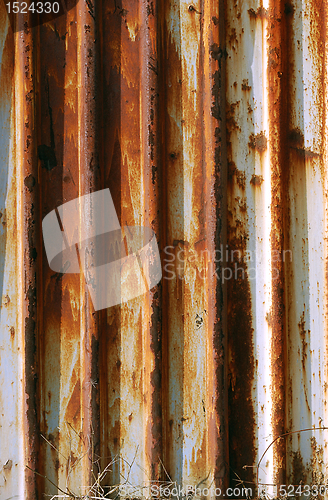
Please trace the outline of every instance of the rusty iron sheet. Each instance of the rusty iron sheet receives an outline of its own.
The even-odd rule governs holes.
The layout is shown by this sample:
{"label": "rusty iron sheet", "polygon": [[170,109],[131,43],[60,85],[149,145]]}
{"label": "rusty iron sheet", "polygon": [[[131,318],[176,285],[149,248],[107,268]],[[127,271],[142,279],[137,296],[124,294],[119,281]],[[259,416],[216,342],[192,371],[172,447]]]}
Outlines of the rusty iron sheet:
{"label": "rusty iron sheet", "polygon": [[[40,25],[32,13],[8,19],[5,2],[0,5],[0,113],[1,119],[0,224],[0,500],[42,498],[44,494],[103,498],[116,484],[124,498],[150,498],[151,486],[201,487],[202,498],[226,497],[226,487],[250,486],[254,499],[267,484],[278,496],[280,485],[326,485],[327,450],[327,285],[326,280],[327,236],[326,52],[327,2],[323,0],[274,1],[186,0],[81,0],[66,5],[66,13]],[[56,272],[50,269],[42,237],[42,220],[57,208],[74,199],[109,188],[121,227],[139,226],[152,228],[160,248],[163,279],[147,293],[120,304],[95,311],[82,273]],[[92,222],[82,225],[82,215],[76,226],[77,234],[92,235]],[[232,498],[246,498],[245,494],[234,492]]]}
{"label": "rusty iron sheet", "polygon": [[1,297],[0,328],[0,446],[1,451],[0,466],[1,473],[0,480],[1,498],[9,498],[14,491],[23,498],[24,492],[26,487],[24,479],[25,473],[24,439],[25,429],[23,418],[24,412],[24,358],[22,354],[24,350],[24,343],[20,333],[22,328],[22,317],[21,313],[22,299],[20,291],[21,275],[21,269],[17,269],[17,248],[15,240],[9,235],[17,234],[18,238],[22,238],[22,231],[23,227],[19,213],[20,209],[17,198],[19,188],[20,176],[18,168],[18,161],[13,148],[16,126],[14,111],[16,100],[15,82],[17,75],[15,68],[15,59],[16,55],[14,43],[14,36],[9,26],[8,20],[3,5],[1,11],[0,58],[2,67],[0,81],[2,96],[0,105],[1,129],[0,210],[0,241],[0,276]]}

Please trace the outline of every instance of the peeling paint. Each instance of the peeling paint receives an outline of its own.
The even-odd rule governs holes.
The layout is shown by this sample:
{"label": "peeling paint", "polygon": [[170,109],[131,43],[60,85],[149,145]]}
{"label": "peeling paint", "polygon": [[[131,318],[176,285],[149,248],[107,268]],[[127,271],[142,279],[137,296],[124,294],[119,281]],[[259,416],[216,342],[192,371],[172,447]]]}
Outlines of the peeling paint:
{"label": "peeling paint", "polygon": [[[265,2],[194,1],[110,0],[106,2],[80,2],[64,15],[32,29],[20,19],[20,31],[13,33],[3,3],[0,9],[3,30],[0,35],[1,70],[0,209],[0,415],[0,466],[5,479],[0,484],[0,499],[17,495],[32,499],[55,494],[68,486],[77,496],[110,461],[120,456],[104,480],[103,489],[128,479],[134,486],[171,479],[181,486],[201,484],[223,488],[234,484],[237,477],[253,486],[257,481],[272,484],[326,482],[327,436],[324,430],[296,433],[301,429],[327,426],[327,255],[326,34],[327,6],[325,1]],[[121,225],[152,227],[161,250],[163,279],[155,288],[130,302],[95,313],[82,275],[53,273],[48,266],[41,236],[41,219],[64,202],[109,187]]]}

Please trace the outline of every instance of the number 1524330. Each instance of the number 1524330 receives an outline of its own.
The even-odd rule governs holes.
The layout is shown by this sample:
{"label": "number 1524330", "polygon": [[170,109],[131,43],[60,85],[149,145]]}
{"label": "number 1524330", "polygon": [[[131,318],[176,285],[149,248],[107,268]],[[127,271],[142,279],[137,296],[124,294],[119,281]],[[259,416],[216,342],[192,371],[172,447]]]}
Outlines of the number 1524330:
{"label": "number 1524330", "polygon": [[10,2],[6,4],[8,14],[14,13],[15,14],[22,14],[30,12],[34,13],[43,14],[41,13],[50,14],[55,14],[59,13],[60,7],[59,2],[42,2],[40,1],[36,2],[32,2],[29,6],[26,1],[21,2],[13,1],[15,2]]}

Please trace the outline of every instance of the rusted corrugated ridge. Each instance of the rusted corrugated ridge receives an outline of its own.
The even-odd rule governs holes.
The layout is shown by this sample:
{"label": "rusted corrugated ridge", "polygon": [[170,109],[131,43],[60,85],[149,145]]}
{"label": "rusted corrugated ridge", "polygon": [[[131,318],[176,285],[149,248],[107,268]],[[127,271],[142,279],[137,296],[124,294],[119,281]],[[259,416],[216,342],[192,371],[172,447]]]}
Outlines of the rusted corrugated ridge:
{"label": "rusted corrugated ridge", "polygon": [[[33,499],[56,495],[99,498],[120,493],[125,498],[147,498],[162,485],[200,488],[202,498],[227,497],[226,487],[239,488],[229,498],[246,498],[243,487],[253,488],[248,497],[255,497],[269,484],[272,497],[278,497],[280,485],[324,485],[326,481],[327,413],[327,301],[326,58],[327,4],[326,0],[264,1],[196,0],[81,0],[62,16],[29,29],[29,14],[19,17],[13,33],[3,1],[0,7],[0,89],[1,140],[0,145],[0,283],[2,300],[0,314],[0,499]],[[109,188],[121,226],[145,226],[154,230],[161,254],[162,280],[148,293],[107,309],[95,311],[83,275],[50,270],[42,238],[42,219],[55,209],[61,231],[65,231],[57,208],[73,199]],[[73,229],[93,236],[92,220],[82,223],[82,214]]]}

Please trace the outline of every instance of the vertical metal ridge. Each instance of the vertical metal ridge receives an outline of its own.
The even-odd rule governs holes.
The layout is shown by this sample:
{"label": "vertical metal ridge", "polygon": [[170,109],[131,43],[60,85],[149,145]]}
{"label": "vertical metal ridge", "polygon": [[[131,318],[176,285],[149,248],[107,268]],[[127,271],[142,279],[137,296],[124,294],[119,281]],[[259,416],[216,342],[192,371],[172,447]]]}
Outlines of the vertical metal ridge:
{"label": "vertical metal ridge", "polygon": [[[286,35],[286,21],[285,4],[270,2],[268,8],[268,46],[267,50],[268,64],[268,99],[270,164],[271,168],[271,232],[270,236],[271,244],[272,292],[272,307],[270,315],[271,339],[270,351],[271,355],[271,363],[270,368],[271,376],[272,412],[272,441],[286,432],[286,395],[285,391],[286,375],[286,347],[285,274],[284,251],[288,249],[285,242],[287,201],[286,188],[288,181],[288,154],[287,150],[288,122],[287,77],[288,53],[288,47]],[[282,438],[277,440],[273,448],[273,481],[279,484],[286,484],[286,440]]]}
{"label": "vertical metal ridge", "polygon": [[[204,29],[205,47],[205,60],[210,57],[209,68],[211,79],[211,96],[210,101],[204,102],[204,116],[210,113],[212,122],[207,130],[205,120],[204,135],[204,147],[206,152],[210,132],[212,139],[212,150],[206,162],[208,172],[206,177],[211,180],[207,185],[206,201],[208,244],[210,254],[209,277],[209,357],[213,359],[215,372],[209,378],[214,375],[213,384],[210,391],[212,398],[207,398],[213,420],[209,422],[208,441],[209,453],[215,460],[214,472],[215,484],[223,491],[228,486],[229,474],[228,372],[228,339],[227,316],[227,288],[220,277],[222,272],[221,263],[213,261],[217,248],[225,247],[227,240],[227,176],[228,170],[227,160],[226,105],[225,100],[227,80],[226,67],[227,54],[226,49],[226,4],[225,0],[217,2],[203,3],[204,15],[208,12],[209,36],[205,37],[208,30]],[[217,440],[215,453],[212,438]],[[207,74],[204,80],[207,84]]]}
{"label": "vertical metal ridge", "polygon": [[17,71],[15,75],[16,112],[19,113],[16,123],[19,129],[19,141],[16,145],[16,152],[21,162],[20,168],[21,172],[18,176],[22,200],[20,217],[23,224],[22,239],[22,246],[23,254],[19,256],[23,262],[23,297],[22,306],[23,314],[24,360],[25,364],[24,375],[25,393],[24,397],[25,445],[26,452],[25,463],[26,492],[26,497],[30,499],[35,498],[37,490],[37,478],[33,471],[37,468],[39,445],[38,392],[37,380],[38,374],[38,317],[40,246],[41,241],[39,223],[37,216],[39,205],[39,198],[38,189],[33,187],[39,174],[36,157],[36,139],[35,135],[36,117],[36,93],[35,82],[36,72],[35,31],[25,28],[21,31],[15,34],[16,42],[16,51]]}
{"label": "vertical metal ridge", "polygon": [[[254,467],[256,462],[259,430],[257,392],[258,386],[255,381],[258,374],[256,326],[257,314],[256,308],[257,288],[251,269],[254,265],[254,259],[250,262],[246,255],[256,256],[256,235],[255,215],[261,206],[260,192],[256,192],[250,181],[253,175],[261,173],[263,155],[249,146],[252,137],[263,129],[262,90],[264,69],[261,62],[265,60],[262,38],[264,29],[261,18],[252,18],[248,13],[253,6],[251,2],[236,4],[225,2],[226,10],[226,91],[225,95],[226,113],[227,183],[227,244],[219,249],[218,260],[222,260],[220,278],[225,281],[227,289],[227,326],[228,348],[227,367],[228,371],[229,431],[229,481],[232,486],[241,476],[246,485],[254,485],[256,474]],[[252,64],[255,64],[259,74],[254,74]]]}
{"label": "vertical metal ridge", "polygon": [[5,10],[5,5],[0,6],[0,20],[2,28],[0,38],[0,59],[1,63],[0,82],[1,91],[0,114],[1,118],[0,147],[0,253],[0,291],[1,295],[0,312],[0,458],[1,477],[0,482],[0,496],[9,497],[14,488],[19,495],[23,495],[25,488],[25,443],[26,421],[23,417],[26,408],[24,338],[22,303],[23,296],[21,271],[23,266],[21,246],[22,242],[22,213],[17,201],[21,199],[21,187],[20,183],[22,176],[21,165],[16,157],[23,153],[19,147],[19,133],[21,129],[18,110],[23,101],[17,98],[21,89],[14,83],[22,81],[22,77],[15,68],[15,59],[17,55],[17,46]]}
{"label": "vertical metal ridge", "polygon": [[[40,300],[39,321],[40,326],[38,348],[39,368],[38,372],[39,408],[39,458],[36,469],[37,473],[46,477],[47,479],[38,476],[38,488],[36,496],[43,492],[47,494],[58,494],[55,485],[61,486],[60,469],[64,452],[60,444],[60,432],[61,422],[60,415],[65,404],[63,395],[60,390],[61,378],[64,372],[61,358],[62,326],[62,302],[64,294],[60,277],[49,269],[42,242],[40,250],[42,281]],[[54,32],[51,26],[41,26],[34,29],[38,36],[38,45],[44,49],[36,52],[38,71],[38,108],[36,124],[37,134],[37,144],[38,176],[36,185],[40,191],[40,229],[42,216],[63,203],[63,146],[64,138],[60,138],[64,128],[56,108],[62,106],[64,74],[58,62],[63,55],[63,42]],[[58,28],[62,35],[62,23]]]}
{"label": "vertical metal ridge", "polygon": [[[177,271],[177,267],[184,264],[177,258],[177,251],[183,250],[184,238],[184,212],[182,199],[184,195],[182,126],[181,91],[182,74],[181,61],[181,50],[179,46],[181,26],[180,2],[173,1],[169,3],[163,3],[163,44],[162,69],[164,77],[165,93],[165,114],[162,118],[164,127],[163,134],[165,138],[163,161],[163,179],[165,179],[165,210],[164,245],[171,250],[169,260],[173,260],[172,269],[172,275],[173,279],[164,281],[165,300],[164,304],[165,318],[164,330],[165,340],[163,356],[165,363],[165,377],[163,386],[165,402],[164,439],[164,463],[170,477],[174,478],[178,484],[182,484],[182,462],[183,446],[179,446],[179,439],[184,442],[183,434],[178,431],[182,424],[183,410],[183,347],[184,342],[183,323],[183,304],[181,275]],[[167,314],[167,311],[174,311],[174,314]],[[169,259],[165,254],[164,261]],[[174,213],[177,217],[173,218]]]}
{"label": "vertical metal ridge", "polygon": [[[323,104],[325,96],[325,62],[324,58],[326,6],[325,2],[319,3],[314,11],[311,1],[291,6],[286,10],[290,43],[290,61],[288,74],[289,92],[289,131],[288,135],[289,155],[288,189],[289,229],[289,247],[292,251],[292,262],[288,263],[287,273],[288,333],[287,339],[288,353],[288,407],[287,419],[288,431],[323,426],[324,400],[321,384],[325,354],[325,317],[324,308],[325,298],[323,278],[324,264],[324,250],[323,246],[325,211],[325,170],[322,163],[323,159],[325,113]],[[326,439],[324,431],[297,433],[290,436],[287,445],[287,478],[295,483],[311,481],[315,477],[324,477],[319,458]]]}
{"label": "vertical metal ridge", "polygon": [[224,412],[219,411],[226,405],[226,385],[223,365],[225,336],[221,310],[223,299],[213,265],[215,245],[224,238],[224,230],[215,219],[219,212],[222,217],[225,180],[225,150],[220,148],[220,140],[225,138],[225,126],[221,92],[224,87],[224,9],[213,2],[173,2],[165,8],[163,67],[165,73],[165,135],[164,176],[166,180],[166,230],[164,264],[164,285],[166,290],[165,311],[171,311],[166,315],[165,332],[167,338],[165,357],[166,383],[165,460],[171,477],[180,484],[202,483],[204,487],[215,484],[222,487],[226,482],[226,462],[227,425]]}
{"label": "vertical metal ridge", "polygon": [[[162,175],[160,122],[159,107],[160,93],[162,89],[159,82],[159,36],[158,31],[160,27],[159,6],[157,2],[148,0],[140,2],[141,31],[140,35],[141,49],[140,53],[141,61],[141,96],[142,150],[142,163],[144,172],[145,226],[150,227],[154,230],[160,247],[162,243],[161,213],[162,191],[163,182]],[[163,472],[161,462],[163,451],[162,429],[163,425],[162,416],[162,330],[161,326],[162,312],[162,285],[158,284],[149,294],[149,303],[146,299],[145,306],[148,310],[148,325],[146,322],[144,331],[145,359],[147,368],[143,390],[145,399],[144,411],[145,415],[145,441],[146,469],[152,481],[162,479]]]}
{"label": "vertical metal ridge", "polygon": [[[158,234],[160,225],[158,221],[160,169],[158,158],[159,138],[157,132],[158,117],[157,48],[157,19],[156,6],[148,2],[139,2],[129,8],[118,2],[106,5],[103,18],[104,55],[103,64],[104,97],[105,101],[104,113],[108,113],[109,119],[104,121],[104,156],[108,162],[105,168],[105,182],[111,190],[117,212],[122,226],[141,225],[152,227]],[[161,435],[160,404],[161,400],[160,381],[161,360],[159,347],[161,340],[158,319],[160,312],[160,286],[151,292],[149,296],[136,298],[131,303],[115,307],[107,315],[107,326],[102,338],[103,345],[112,349],[113,354],[107,357],[103,355],[102,365],[107,370],[102,379],[102,422],[106,445],[102,450],[108,461],[118,455],[122,458],[113,465],[113,471],[108,477],[109,482],[123,482],[129,471],[129,464],[134,464],[129,474],[133,484],[146,485],[152,477],[160,477]],[[132,381],[133,390],[129,390]]]}
{"label": "vertical metal ridge", "polygon": [[[102,23],[102,73],[103,95],[103,150],[104,172],[104,186],[110,189],[119,219],[122,225],[121,208],[121,154],[122,150],[120,138],[121,128],[121,45],[122,20],[119,14],[122,8],[122,2],[104,2],[101,19]],[[121,315],[120,306],[116,306],[105,312],[105,321],[101,337],[100,384],[101,442],[102,469],[120,454],[121,441],[120,400],[121,395],[120,384],[121,350]],[[116,462],[113,466],[106,480],[107,484],[120,484],[120,463]]]}
{"label": "vertical metal ridge", "polygon": [[[79,177],[79,196],[101,189],[101,163],[100,153],[102,145],[101,140],[100,105],[99,98],[101,94],[100,63],[99,59],[100,37],[99,26],[96,20],[100,11],[100,2],[96,1],[90,2],[79,2],[77,6],[77,65],[79,77],[78,108],[78,131],[79,149],[78,153]],[[83,306],[80,325],[81,341],[81,394],[82,430],[84,443],[89,447],[88,452],[83,460],[82,487],[90,487],[94,482],[99,471],[98,459],[100,451],[99,404],[99,370],[98,366],[99,346],[99,320],[101,315],[93,311],[91,300],[85,286],[85,279],[82,274],[80,282],[81,290],[81,302]]]}

